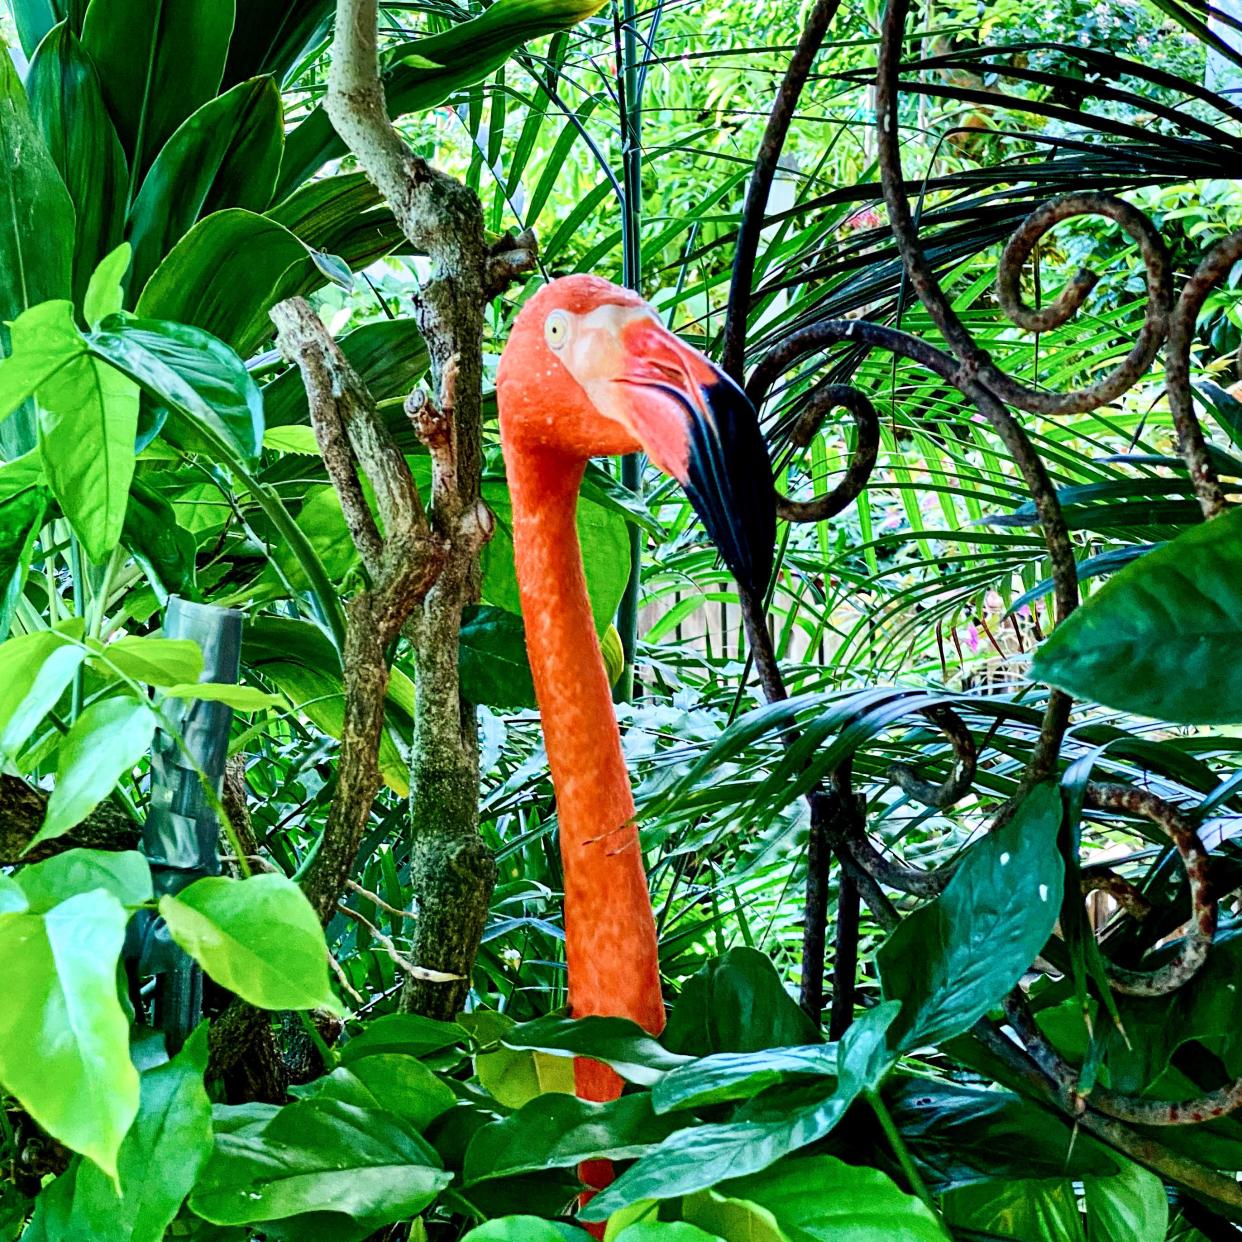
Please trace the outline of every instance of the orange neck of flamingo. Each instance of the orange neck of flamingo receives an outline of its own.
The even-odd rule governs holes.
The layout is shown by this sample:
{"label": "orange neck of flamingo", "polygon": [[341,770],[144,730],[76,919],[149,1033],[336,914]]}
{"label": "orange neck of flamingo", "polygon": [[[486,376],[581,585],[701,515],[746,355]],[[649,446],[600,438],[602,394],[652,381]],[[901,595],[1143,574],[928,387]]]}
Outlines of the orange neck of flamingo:
{"label": "orange neck of flamingo", "polygon": [[[514,552],[530,661],[556,797],[565,886],[565,925],[570,1001],[573,1015],[598,1014],[628,1017],[655,1033],[664,1027],[664,1011],[660,991],[654,920],[634,820],[634,806],[606,672],[591,613],[576,525],[577,500],[586,462],[508,442],[501,431],[512,502]],[[587,1098],[609,1098],[615,1094],[610,1070],[608,1093]],[[593,1089],[579,1073],[580,1095]]]}

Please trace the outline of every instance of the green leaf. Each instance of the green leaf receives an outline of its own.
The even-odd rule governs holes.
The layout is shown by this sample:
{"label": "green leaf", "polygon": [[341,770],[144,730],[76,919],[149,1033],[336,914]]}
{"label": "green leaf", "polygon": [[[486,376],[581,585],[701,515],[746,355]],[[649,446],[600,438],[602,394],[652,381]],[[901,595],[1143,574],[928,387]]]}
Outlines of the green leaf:
{"label": "green leaf", "polygon": [[499,1047],[493,1050],[477,1052],[474,1059],[475,1073],[481,1086],[498,1102],[508,1108],[518,1109],[536,1097],[548,1093],[575,1094],[574,1073],[571,1059],[528,1049],[519,1050]]}
{"label": "green leaf", "polygon": [[53,379],[64,369],[87,352],[85,343],[74,322],[72,303],[66,300],[55,300],[41,303],[22,313],[12,323],[10,356],[0,361],[0,420],[8,415],[34,394],[41,385]]}
{"label": "green leaf", "polygon": [[1035,653],[1031,677],[1114,709],[1176,722],[1198,724],[1242,722],[1242,665],[1235,656],[1242,638],[1242,508],[1236,508],[1209,522],[1191,529],[1120,570],[1055,629]]}
{"label": "green leaf", "polygon": [[127,635],[104,646],[101,654],[103,659],[134,680],[156,686],[167,686],[196,681],[203,669],[203,653],[197,642],[187,639],[172,639],[133,635]]}
{"label": "green leaf", "polygon": [[207,1023],[200,1024],[176,1057],[141,1074],[139,1112],[118,1151],[119,1196],[112,1182],[92,1165],[76,1162],[40,1194],[31,1230],[48,1238],[89,1238],[94,1242],[161,1242],[212,1150],[211,1105],[202,1082],[208,1057]]}
{"label": "green leaf", "polygon": [[0,753],[13,762],[31,734],[64,693],[87,654],[85,649],[67,641],[66,636],[56,631],[40,631],[10,639],[0,646],[0,684],[6,688],[0,699]]}
{"label": "green leaf", "polygon": [[338,1008],[328,982],[327,950],[317,917],[299,887],[281,874],[269,873],[238,881],[219,876],[200,879],[177,894],[162,897],[158,906],[173,939],[216,981],[257,1007],[272,1009]]}
{"label": "green leaf", "polygon": [[971,1186],[949,1192],[943,1199],[943,1209],[946,1221],[954,1228],[982,1233],[990,1239],[1011,1239],[1015,1242],[1085,1242],[1086,1237],[1072,1183],[1067,1180],[1055,1181],[1012,1180],[1008,1182]]}
{"label": "green leaf", "polygon": [[642,1199],[668,1199],[704,1190],[731,1178],[760,1172],[785,1156],[827,1136],[861,1092],[875,1090],[891,1064],[886,1043],[888,1027],[897,1015],[897,1007],[889,1002],[868,1011],[856,1020],[838,1046],[838,1077],[834,1087],[825,1082],[821,1090],[812,1093],[810,1103],[773,1108],[774,1119],[766,1119],[762,1109],[750,1112],[751,1119],[681,1128],[650,1153],[641,1158],[582,1210],[583,1219],[602,1220],[615,1210]]}
{"label": "green leaf", "polygon": [[811,1044],[820,1038],[817,1028],[785,988],[769,957],[753,949],[739,945],[707,963],[684,984],[665,1033],[665,1043],[676,1052],[700,1056],[716,1052],[757,1052],[767,1048]]}
{"label": "green leaf", "polygon": [[314,429],[308,426],[292,425],[290,426],[268,426],[263,435],[263,448],[271,451],[316,457],[320,454]]}
{"label": "green leaf", "polygon": [[121,539],[143,570],[156,593],[158,603],[162,606],[173,592],[194,595],[196,546],[192,534],[179,524],[174,507],[139,475],[133,480]]}
{"label": "green leaf", "polygon": [[33,56],[37,47],[51,29],[65,18],[66,5],[65,0],[11,0],[9,5],[17,30],[21,47],[27,58]]}
{"label": "green leaf", "polygon": [[683,1222],[642,1221],[629,1226],[617,1235],[616,1242],[725,1242],[717,1235],[707,1233],[693,1225]]}
{"label": "green leaf", "polygon": [[[122,241],[129,181],[125,155],[105,103],[99,75],[93,61],[74,32],[63,22],[42,41],[32,59],[25,81],[32,119],[41,131],[49,153],[62,178],[76,213],[76,228],[65,235],[72,239],[74,299],[84,306],[87,322],[94,322],[84,300],[93,271]],[[56,225],[52,220],[39,220],[38,234],[46,242]]]}
{"label": "green leaf", "polygon": [[102,259],[91,275],[83,302],[83,313],[88,323],[95,326],[106,317],[120,311],[123,300],[122,282],[129,267],[132,254],[131,243],[125,242],[115,248]]}
{"label": "green leaf", "polygon": [[187,116],[215,95],[220,85],[234,18],[234,0],[90,0],[83,26],[82,41],[98,68],[105,98],[130,164],[135,185],[163,145]]}
{"label": "green leaf", "polygon": [[78,824],[102,801],[148,752],[154,735],[156,718],[146,701],[127,694],[95,701],[83,710],[59,745],[56,783],[48,802],[44,822],[28,847],[63,834]]}
{"label": "green leaf", "polygon": [[5,1004],[0,1007],[0,1083],[51,1136],[95,1162],[107,1175],[116,1176],[118,1150],[139,1106],[139,1079],[129,1057],[129,1022],[117,996],[116,973],[128,915],[112,893],[98,890],[72,897],[43,914],[15,913],[0,915],[0,959],[5,962]]}
{"label": "green leaf", "polygon": [[397,1118],[381,1111],[360,1109],[339,1100],[315,1098],[284,1106],[258,1133],[218,1134],[214,1153],[192,1193],[189,1204],[195,1213],[217,1224],[263,1223],[267,1236],[302,1238],[316,1225],[341,1242],[360,1239],[385,1224],[417,1214],[451,1181],[451,1174],[443,1171],[433,1150]]}
{"label": "green leaf", "polygon": [[[408,248],[408,242],[382,197],[364,174],[355,172],[323,177],[303,185],[267,212],[268,217],[285,226],[313,250],[322,254],[338,256],[348,269],[358,270],[402,247]],[[362,333],[382,325],[377,322],[356,330]],[[383,320],[387,324],[402,322],[398,320]]]}
{"label": "green leaf", "polygon": [[131,376],[153,396],[173,408],[173,416],[164,430],[165,437],[192,450],[205,447],[194,431],[199,425],[225,440],[245,461],[257,461],[263,433],[263,408],[261,395],[236,352],[209,332],[173,322],[117,316],[108,319],[88,339],[91,350]]}
{"label": "green leaf", "polygon": [[0,643],[8,636],[17,602],[21,598],[37,538],[42,527],[50,494],[46,488],[40,486],[26,489],[12,496],[0,500]]}
{"label": "green leaf", "polygon": [[526,650],[524,627],[521,617],[500,608],[481,605],[467,607],[463,612],[458,658],[461,693],[468,701],[496,708],[536,707],[534,687]]}
{"label": "green leaf", "polygon": [[280,93],[273,79],[261,76],[239,84],[203,105],[182,123],[160,152],[146,176],[130,214],[129,227],[135,254],[130,288],[139,291],[167,253],[198,219],[216,211],[234,207],[261,212],[270,202],[283,150],[283,129]]}
{"label": "green leaf", "polygon": [[1012,988],[1049,938],[1058,916],[1064,867],[1055,845],[1063,814],[1059,787],[1046,783],[1033,788],[1009,822],[969,847],[943,894],[910,915],[886,938],[877,955],[885,997],[902,1001],[902,1012],[892,1034],[902,1050],[938,1043],[965,1031]]}
{"label": "green leaf", "polygon": [[138,387],[123,374],[96,358],[77,357],[41,384],[37,392],[39,446],[44,468],[52,491],[91,560],[103,562],[120,540],[134,467],[139,402]]}
{"label": "green leaf", "polygon": [[720,1053],[703,1057],[669,1072],[652,1086],[652,1099],[656,1112],[664,1113],[674,1109],[698,1108],[731,1100],[751,1098],[770,1086],[805,1077],[820,1077],[836,1075],[837,1048],[820,1044],[801,1047],[774,1048],[752,1053]]}
{"label": "green leaf", "polygon": [[757,1204],[770,1213],[787,1242],[918,1242],[946,1242],[947,1235],[935,1214],[919,1199],[903,1192],[880,1170],[847,1164],[831,1156],[821,1155],[786,1161],[756,1175],[729,1181],[720,1189],[729,1196]]}
{"label": "green leaf", "polygon": [[137,302],[137,312],[141,317],[168,320],[199,327],[224,341],[242,356],[248,356],[275,333],[268,314],[272,306],[290,296],[309,292],[324,282],[305,245],[295,235],[273,221],[238,207],[213,213],[193,226],[175,245],[148,280]]}
{"label": "green leaf", "polygon": [[292,1093],[303,1098],[336,1099],[363,1109],[380,1109],[399,1118],[420,1134],[435,1120],[454,1106],[457,1097],[445,1081],[412,1056],[398,1053],[380,1053],[359,1057],[305,1086],[292,1088]]}
{"label": "green leaf", "polygon": [[[402,44],[387,54],[385,82],[389,112],[394,117],[435,107],[459,90],[482,81],[498,69],[519,46],[533,38],[571,27],[601,9],[603,0],[499,0],[478,17],[453,26],[449,31]],[[311,177],[327,160],[345,152],[320,106],[290,134],[281,180],[284,193]]]}
{"label": "green leaf", "polygon": [[111,893],[123,907],[136,907],[152,899],[152,883],[149,865],[145,857],[137,851],[116,852],[77,848],[54,856],[40,863],[25,866],[17,873],[16,880],[25,894],[32,912],[40,913],[75,895],[101,889]]}
{"label": "green leaf", "polygon": [[341,1049],[341,1064],[351,1067],[362,1060],[382,1055],[395,1054],[416,1058],[454,1046],[463,1040],[463,1030],[454,1023],[444,1022],[418,1015],[401,1013],[386,1015],[368,1024],[361,1034],[351,1038]]}
{"label": "green leaf", "polygon": [[587,1056],[610,1065],[622,1078],[641,1085],[649,1085],[659,1080],[665,1072],[688,1063],[690,1058],[671,1053],[641,1027],[628,1019],[596,1016],[575,1019],[546,1016],[515,1026],[501,1033],[499,1041],[511,1048],[531,1048],[561,1055]]}
{"label": "green leaf", "polygon": [[580,1242],[583,1230],[567,1223],[546,1220],[540,1217],[525,1215],[514,1215],[494,1219],[472,1229],[462,1237],[461,1242]]}
{"label": "green leaf", "polygon": [[1089,1242],[1164,1242],[1170,1220],[1168,1199],[1162,1181],[1154,1174],[1131,1161],[1124,1161],[1121,1173],[1115,1176],[1087,1178],[1083,1183],[1087,1211],[1087,1235]]}
{"label": "green leaf", "polygon": [[271,73],[280,78],[292,68],[312,43],[326,35],[329,18],[333,8],[333,0],[250,0],[238,10],[225,73],[225,85],[263,73]]}
{"label": "green leaf", "polygon": [[194,699],[224,703],[238,711],[249,712],[283,706],[281,697],[264,692],[254,687],[229,683],[212,683],[197,682],[186,684],[176,684],[164,690],[164,697]]}
{"label": "green leaf", "polygon": [[686,1118],[661,1118],[654,1114],[648,1093],[627,1095],[606,1103],[596,1103],[553,1091],[530,1100],[516,1114],[478,1129],[466,1152],[463,1175],[467,1183],[560,1167],[574,1167],[587,1158],[629,1159],[650,1152],[668,1136],[685,1128]]}

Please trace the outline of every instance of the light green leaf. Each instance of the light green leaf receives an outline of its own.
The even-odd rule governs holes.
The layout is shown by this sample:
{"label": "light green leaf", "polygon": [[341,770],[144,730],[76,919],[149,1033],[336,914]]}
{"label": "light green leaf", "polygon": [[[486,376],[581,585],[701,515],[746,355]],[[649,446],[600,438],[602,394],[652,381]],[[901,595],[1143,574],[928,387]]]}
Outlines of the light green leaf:
{"label": "light green leaf", "polygon": [[1242,662],[1236,658],[1242,639],[1242,507],[1237,507],[1213,520],[1190,530],[1121,569],[1053,631],[1036,652],[1030,677],[1108,707],[1171,721],[1195,724],[1242,722]]}
{"label": "light green leaf", "polygon": [[195,681],[202,674],[203,656],[198,643],[187,639],[172,639],[133,635],[127,635],[102,647],[101,657],[129,678],[155,686],[177,685]]}
{"label": "light green leaf", "polygon": [[573,1061],[569,1058],[551,1055],[537,1050],[501,1048],[480,1052],[474,1058],[475,1074],[483,1088],[505,1107],[518,1109],[538,1096],[551,1092],[573,1095],[575,1091]]}
{"label": "light green leaf", "polygon": [[616,1242],[725,1242],[718,1235],[705,1232],[696,1226],[685,1222],[665,1222],[656,1220],[637,1222],[621,1231],[616,1238]]}
{"label": "light green leaf", "polygon": [[156,717],[146,702],[128,694],[95,701],[84,709],[60,743],[56,780],[41,828],[31,842],[31,846],[64,833],[82,821],[99,804],[148,752],[154,735]]}
{"label": "light green leaf", "polygon": [[86,352],[86,345],[74,322],[72,303],[66,300],[54,300],[41,303],[20,314],[11,325],[11,355],[0,361],[0,418],[5,418],[35,393],[37,389]]}
{"label": "light green leaf", "polygon": [[941,1206],[951,1227],[981,1232],[990,1238],[1010,1239],[1014,1242],[1085,1242],[1086,1237],[1073,1185],[1069,1180],[1052,1181],[1015,1179],[1009,1181],[968,1186],[951,1191],[943,1197]]}
{"label": "light green leaf", "polygon": [[134,467],[139,404],[138,388],[129,378],[97,358],[78,357],[40,384],[37,394],[40,453],[51,489],[91,560],[102,562],[120,540]]}
{"label": "light green leaf", "polygon": [[279,696],[263,692],[254,687],[225,683],[199,682],[173,685],[164,690],[165,697],[195,699],[223,703],[239,711],[250,712],[284,705]]}
{"label": "light green leaf", "polygon": [[337,1099],[360,1108],[381,1110],[400,1118],[420,1134],[436,1119],[453,1107],[457,1097],[445,1081],[412,1056],[398,1053],[382,1053],[360,1057],[303,1087],[292,1087],[292,1093],[303,1098]]}
{"label": "light green leaf", "polygon": [[359,1240],[383,1225],[419,1213],[453,1177],[442,1169],[436,1152],[396,1117],[381,1111],[361,1109],[335,1099],[315,1098],[284,1106],[261,1130],[219,1135],[213,1155],[191,1195],[190,1206],[197,1214],[217,1224],[264,1223],[265,1236],[294,1239],[305,1238],[307,1225],[314,1223],[339,1242]]}
{"label": "light green leaf", "polygon": [[77,848],[54,856],[40,863],[25,866],[17,874],[16,881],[25,894],[31,910],[40,913],[77,894],[102,889],[112,894],[124,907],[135,907],[152,899],[152,881],[149,865],[145,857],[137,851],[117,852]]}
{"label": "light green leaf", "polygon": [[1131,1161],[1124,1161],[1121,1174],[1111,1177],[1093,1177],[1084,1180],[1088,1242],[1164,1242],[1169,1222],[1169,1203],[1163,1184],[1156,1175]]}
{"label": "light green leaf", "polygon": [[44,914],[0,914],[0,959],[5,962],[5,1003],[0,1008],[0,1082],[47,1132],[115,1177],[118,1150],[139,1106],[139,1079],[128,1053],[129,1022],[117,996],[116,971],[128,915],[112,893],[98,890],[74,896]]}
{"label": "light green leaf", "polygon": [[12,638],[0,645],[0,684],[6,688],[0,699],[0,753],[13,761],[35,729],[64,693],[87,654],[86,649],[68,641],[65,634],[53,630],[37,632]]}
{"label": "light green leaf", "polygon": [[268,873],[241,880],[215,876],[198,880],[177,894],[162,897],[158,906],[176,943],[198,962],[213,979],[255,1006],[272,1009],[338,1008],[328,982],[327,949],[318,919],[299,887],[282,875]]}
{"label": "light green leaf", "polygon": [[318,445],[313,428],[307,426],[292,425],[277,427],[268,427],[263,434],[263,447],[272,451],[317,457],[319,453]]}
{"label": "light green leaf", "polygon": [[1046,782],[1030,791],[1010,822],[970,846],[942,895],[908,916],[888,937],[877,952],[884,996],[902,1001],[902,1010],[893,1034],[903,1050],[940,1042],[965,1031],[1012,988],[1049,938],[1060,910],[1064,868],[1056,844],[1063,814],[1059,787]]}
{"label": "light green leaf", "polygon": [[102,259],[90,278],[83,304],[83,311],[86,321],[94,327],[104,318],[120,310],[123,302],[122,283],[131,260],[132,250],[130,243],[126,242],[115,248]]}
{"label": "light green leaf", "polygon": [[22,596],[35,546],[47,510],[50,494],[45,487],[35,486],[0,499],[0,642],[7,638],[18,601]]}
{"label": "light green leaf", "polygon": [[527,1215],[513,1215],[494,1219],[472,1229],[463,1236],[460,1242],[580,1242],[583,1230],[566,1223],[546,1220],[540,1217]]}

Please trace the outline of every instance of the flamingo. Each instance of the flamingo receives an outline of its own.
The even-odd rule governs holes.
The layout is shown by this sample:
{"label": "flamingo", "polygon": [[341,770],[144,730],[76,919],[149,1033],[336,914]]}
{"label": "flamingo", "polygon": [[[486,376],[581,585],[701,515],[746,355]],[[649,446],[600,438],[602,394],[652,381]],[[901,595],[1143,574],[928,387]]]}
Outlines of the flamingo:
{"label": "flamingo", "polygon": [[[657,935],[635,820],[635,808],[607,677],[589,604],[576,525],[577,497],[588,459],[641,451],[682,485],[729,569],[743,587],[761,596],[772,568],[776,507],[769,460],[755,411],[742,391],[709,360],[665,328],[654,310],[635,294],[600,278],[576,274],[552,281],[537,292],[518,314],[499,364],[496,386],[502,446],[512,501],[514,554],[529,657],[557,805],[564,883],[564,921],[571,1015],[624,1016],[657,1035],[665,1023],[657,954]],[[575,1091],[583,1099],[606,1102],[620,1094],[621,1080],[606,1066],[580,1058],[575,1064]],[[588,1187],[608,1169],[580,1170]]]}

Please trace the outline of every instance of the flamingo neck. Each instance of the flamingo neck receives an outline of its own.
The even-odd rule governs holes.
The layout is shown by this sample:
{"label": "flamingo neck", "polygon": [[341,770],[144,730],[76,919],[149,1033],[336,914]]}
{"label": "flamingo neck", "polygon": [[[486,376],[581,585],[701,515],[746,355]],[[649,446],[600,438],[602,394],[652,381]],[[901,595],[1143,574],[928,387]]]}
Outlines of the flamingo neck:
{"label": "flamingo neck", "polygon": [[655,1032],[663,1027],[655,928],[634,818],[634,806],[605,668],[591,612],[576,525],[577,500],[586,462],[505,442],[504,448],[512,503],[514,552],[529,656],[556,797],[565,886],[565,925],[571,1008],[575,1014],[626,1016]]}

